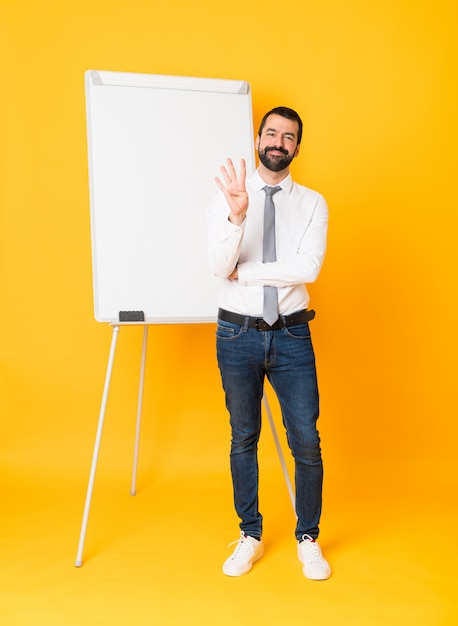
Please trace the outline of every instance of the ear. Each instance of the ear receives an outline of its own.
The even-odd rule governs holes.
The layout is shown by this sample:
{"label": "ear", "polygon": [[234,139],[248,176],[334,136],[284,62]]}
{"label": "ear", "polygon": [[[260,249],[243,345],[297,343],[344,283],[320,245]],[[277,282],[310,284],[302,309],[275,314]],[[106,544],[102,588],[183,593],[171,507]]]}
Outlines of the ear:
{"label": "ear", "polygon": [[255,147],[256,151],[258,150],[259,146],[260,139],[259,135],[257,135],[255,141]]}
{"label": "ear", "polygon": [[299,153],[300,149],[300,145],[302,144],[298,144],[295,151],[294,156],[295,157],[297,157]]}

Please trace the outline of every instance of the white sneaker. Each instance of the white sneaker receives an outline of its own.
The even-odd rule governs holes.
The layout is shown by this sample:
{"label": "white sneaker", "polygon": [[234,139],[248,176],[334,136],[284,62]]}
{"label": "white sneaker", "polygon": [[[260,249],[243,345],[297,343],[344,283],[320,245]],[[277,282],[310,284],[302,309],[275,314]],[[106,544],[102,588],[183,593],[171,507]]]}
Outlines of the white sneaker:
{"label": "white sneaker", "polygon": [[223,565],[223,573],[229,576],[240,576],[248,572],[252,567],[253,563],[262,557],[264,552],[262,541],[259,541],[252,537],[245,535],[242,530],[240,539],[231,543],[228,547],[236,543],[237,545],[230,557],[227,558]]}
{"label": "white sneaker", "polygon": [[317,542],[311,537],[305,534],[302,541],[298,545],[298,557],[303,566],[303,572],[306,577],[313,580],[324,580],[330,577],[331,573],[331,569],[328,563],[323,556],[320,548]]}

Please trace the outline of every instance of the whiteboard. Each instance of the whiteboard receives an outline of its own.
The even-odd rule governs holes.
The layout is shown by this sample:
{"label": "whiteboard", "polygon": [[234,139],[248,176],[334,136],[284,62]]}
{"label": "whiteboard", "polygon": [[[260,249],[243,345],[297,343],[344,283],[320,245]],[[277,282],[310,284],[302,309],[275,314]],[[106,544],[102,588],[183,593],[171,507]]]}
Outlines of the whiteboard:
{"label": "whiteboard", "polygon": [[255,169],[251,92],[249,84],[243,81],[88,70],[85,74],[94,308],[95,320],[118,324],[120,312],[143,312],[145,323],[204,323],[216,320],[220,280],[212,275],[208,261],[206,212],[213,196],[219,192],[214,181],[227,157],[231,157],[236,164],[245,158],[249,174]]}

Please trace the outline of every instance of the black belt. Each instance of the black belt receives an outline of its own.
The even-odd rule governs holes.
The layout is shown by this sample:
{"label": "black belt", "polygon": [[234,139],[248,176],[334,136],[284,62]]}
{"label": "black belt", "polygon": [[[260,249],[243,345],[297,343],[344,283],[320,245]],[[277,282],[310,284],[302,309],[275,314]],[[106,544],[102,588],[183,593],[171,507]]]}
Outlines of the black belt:
{"label": "black belt", "polygon": [[290,315],[282,316],[271,326],[261,318],[248,316],[231,312],[220,308],[218,312],[218,318],[222,320],[242,326],[246,325],[246,320],[248,320],[248,328],[254,328],[261,331],[266,330],[275,330],[305,323],[315,318],[315,310],[305,310],[299,311]]}

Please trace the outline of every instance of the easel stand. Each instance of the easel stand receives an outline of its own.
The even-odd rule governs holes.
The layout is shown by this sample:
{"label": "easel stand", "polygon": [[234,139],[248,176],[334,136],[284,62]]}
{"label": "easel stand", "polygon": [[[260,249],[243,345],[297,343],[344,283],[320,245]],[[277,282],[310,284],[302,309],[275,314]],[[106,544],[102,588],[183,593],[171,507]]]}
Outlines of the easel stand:
{"label": "easel stand", "polygon": [[[98,460],[108,397],[120,325],[114,324],[101,404],[88,484],[75,566],[81,568],[85,540]],[[136,486],[138,463],[144,382],[148,336],[148,325],[144,325],[142,350],[137,408],[135,441],[131,488],[130,492],[132,496],[136,495]],[[293,508],[295,510],[295,501],[294,494],[279,440],[266,395],[263,394],[263,403],[267,414],[284,475]]]}

